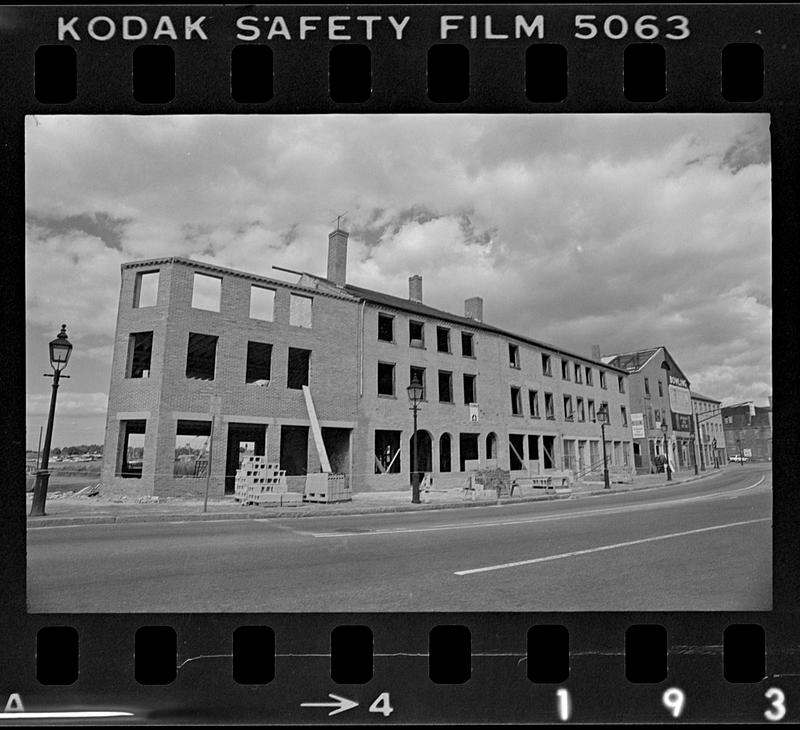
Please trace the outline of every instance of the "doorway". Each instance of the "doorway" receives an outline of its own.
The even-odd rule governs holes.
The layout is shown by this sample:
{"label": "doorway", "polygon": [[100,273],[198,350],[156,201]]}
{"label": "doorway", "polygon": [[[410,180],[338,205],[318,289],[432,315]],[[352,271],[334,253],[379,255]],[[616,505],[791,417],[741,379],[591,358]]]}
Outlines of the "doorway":
{"label": "doorway", "polygon": [[265,455],[266,437],[266,425],[231,423],[228,426],[225,475],[224,494],[233,494],[235,490],[235,478],[236,472],[241,466],[242,461],[245,456],[261,456]]}

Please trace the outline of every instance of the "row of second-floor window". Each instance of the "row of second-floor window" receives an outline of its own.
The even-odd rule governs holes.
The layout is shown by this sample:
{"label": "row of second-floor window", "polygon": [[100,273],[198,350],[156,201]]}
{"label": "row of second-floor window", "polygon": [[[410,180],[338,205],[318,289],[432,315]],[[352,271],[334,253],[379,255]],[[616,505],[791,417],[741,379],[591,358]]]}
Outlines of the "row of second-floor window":
{"label": "row of second-floor window", "polygon": [[[223,277],[193,272],[191,308],[215,312],[220,310]],[[249,313],[250,318],[263,321],[275,321],[275,303],[276,289],[252,284],[250,288]],[[157,303],[159,280],[159,271],[144,271],[136,274],[134,289],[134,308],[154,307]],[[300,294],[290,293],[289,302],[289,325],[310,328],[312,324],[312,312],[313,298]]]}
{"label": "row of second-floor window", "polygon": [[[452,341],[454,337],[460,337],[460,345],[461,355],[465,357],[475,357],[475,343],[473,333],[461,331],[459,335],[454,335],[451,328],[443,326],[435,326],[436,338],[436,351],[442,353],[453,354],[453,345]],[[395,316],[385,313],[378,313],[378,340],[383,342],[396,343],[395,332]],[[426,328],[424,322],[411,319],[408,323],[408,343],[410,347],[426,348]]]}
{"label": "row of second-floor window", "polygon": [[[594,385],[594,369],[590,366],[584,366],[578,363],[574,363],[566,359],[561,359],[561,380],[573,381],[578,384]],[[519,344],[508,343],[509,368],[522,369]],[[541,353],[542,376],[553,377],[553,356],[546,353]],[[607,389],[607,373],[599,369],[599,385],[601,389]],[[618,393],[626,393],[625,376],[619,375],[617,379]]]}
{"label": "row of second-floor window", "polygon": [[[569,395],[562,395],[563,420],[568,421],[586,422],[588,417],[588,421],[595,422],[599,413],[605,414],[604,419],[607,425],[611,425],[610,407],[606,401],[602,402],[600,408],[596,408],[595,400]],[[522,387],[511,386],[510,390],[512,415],[524,416]],[[537,419],[542,417],[539,391],[528,389],[528,416]],[[556,401],[553,393],[543,392],[544,417],[549,420],[556,420]],[[628,427],[628,415],[626,406],[620,406],[620,422],[623,427]]]}
{"label": "row of second-floor window", "polygon": [[[377,395],[388,397],[397,397],[397,367],[395,363],[383,362],[377,362]],[[438,370],[436,374],[437,396],[439,402],[446,403],[455,403],[456,397],[454,389],[454,374],[450,371]],[[463,402],[468,404],[477,402],[477,376],[473,374],[463,374],[461,379]],[[422,387],[422,401],[428,400],[429,388],[427,381],[427,368],[416,366],[410,366],[408,380],[409,385],[416,380]]]}
{"label": "row of second-floor window", "polygon": [[[645,376],[644,381],[644,394],[649,396],[651,393],[649,378]],[[657,385],[658,397],[664,397],[663,381],[657,380]]]}
{"label": "row of second-floor window", "polygon": [[[189,332],[187,345],[185,374],[188,379],[214,380],[216,375],[218,336]],[[245,363],[244,382],[265,386],[272,381],[272,344],[263,342],[248,341]],[[153,343],[153,331],[130,334],[126,372],[126,378],[150,378]],[[287,361],[286,388],[299,389],[309,384],[310,362],[311,350],[289,347]]]}

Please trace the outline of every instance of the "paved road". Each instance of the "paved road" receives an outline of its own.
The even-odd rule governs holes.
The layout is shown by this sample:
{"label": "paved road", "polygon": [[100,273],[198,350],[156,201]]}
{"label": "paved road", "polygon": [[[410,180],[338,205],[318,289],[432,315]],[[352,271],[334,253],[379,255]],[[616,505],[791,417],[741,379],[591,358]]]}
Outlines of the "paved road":
{"label": "paved road", "polygon": [[771,473],[760,465],[747,465],[699,481],[633,492],[566,500],[469,509],[327,517],[206,522],[91,525],[28,530],[28,602],[32,612],[400,611],[765,610],[771,609]]}

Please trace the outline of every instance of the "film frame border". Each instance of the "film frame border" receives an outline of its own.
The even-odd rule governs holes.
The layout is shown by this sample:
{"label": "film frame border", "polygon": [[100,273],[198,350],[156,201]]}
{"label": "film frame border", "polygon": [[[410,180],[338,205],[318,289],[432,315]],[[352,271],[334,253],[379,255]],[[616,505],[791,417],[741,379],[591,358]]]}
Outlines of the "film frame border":
{"label": "film frame border", "polygon": [[[798,497],[791,489],[791,457],[798,452],[798,418],[789,404],[797,402],[797,384],[787,377],[774,380],[775,416],[779,427],[774,463],[773,611],[752,613],[663,613],[659,612],[463,614],[147,614],[105,615],[27,614],[25,607],[25,508],[9,484],[0,493],[2,568],[4,630],[0,636],[0,671],[9,694],[18,692],[28,707],[91,705],[131,708],[150,722],[212,721],[326,722],[300,713],[299,702],[337,692],[360,701],[362,710],[382,692],[390,692],[398,712],[386,722],[549,722],[557,719],[556,690],[569,689],[572,721],[662,721],[669,718],[661,696],[672,685],[685,689],[688,709],[680,720],[729,722],[763,718],[771,703],[764,695],[773,685],[784,687],[789,715],[800,691],[797,648],[798,579],[796,570]],[[791,29],[799,11],[786,5],[534,6],[551,21],[546,42],[566,47],[569,57],[569,89],[562,102],[532,102],[526,98],[522,70],[527,42],[452,38],[469,51],[470,95],[464,102],[433,102],[425,91],[428,48],[441,42],[433,20],[444,13],[484,15],[479,6],[364,5],[364,13],[411,15],[421,25],[402,43],[378,37],[364,44],[371,49],[373,94],[363,102],[333,102],[328,92],[328,53],[337,42],[318,39],[274,45],[275,95],[266,103],[238,103],[231,99],[229,66],[237,8],[213,6],[214,27],[227,26],[202,43],[173,41],[176,73],[174,100],[165,104],[140,104],[131,96],[131,57],[137,41],[77,42],[77,100],[66,104],[44,104],[34,94],[35,51],[52,44],[59,7],[9,8],[0,13],[4,70],[0,77],[6,102],[0,116],[5,147],[3,186],[9,210],[0,220],[6,246],[0,361],[18,365],[10,379],[9,408],[4,411],[0,452],[8,464],[22,461],[25,449],[17,434],[24,411],[24,268],[24,115],[40,113],[162,113],[555,112],[769,112],[771,116],[773,187],[773,260],[782,264],[773,271],[774,310],[773,371],[794,373],[797,262],[792,249],[799,230],[795,214],[800,160],[793,138],[800,117],[794,84],[800,64]],[[625,99],[622,70],[626,40],[605,38],[582,41],[571,36],[569,20],[580,12],[604,16],[663,15],[665,10],[691,19],[692,37],[666,44],[667,92],[658,102]],[[520,668],[528,629],[540,625],[564,625],[570,632],[570,676],[564,683],[537,685]],[[272,627],[275,637],[276,677],[255,691],[230,679],[231,638],[237,626]],[[667,630],[670,674],[665,684],[631,684],[624,679],[625,630],[639,624],[659,624]],[[720,639],[727,625],[761,625],[766,637],[765,680],[742,685],[724,681]],[[374,638],[372,679],[361,685],[336,685],[331,679],[330,633],[339,626],[369,625]],[[149,626],[174,627],[178,662],[175,680],[168,685],[140,685],[134,680],[133,645],[136,629]],[[759,44],[764,54],[764,85],[762,98],[751,102],[728,102],[721,93],[719,73],[722,50],[731,43]],[[42,685],[36,678],[36,639],[40,628],[74,626],[80,638],[78,681],[70,685]],[[435,684],[428,676],[429,630],[440,625],[467,626],[471,636],[471,677],[466,684]],[[90,13],[115,17],[199,14],[196,6],[119,7]],[[324,16],[339,12],[336,5],[291,6],[269,6],[271,14]],[[493,16],[509,16],[528,6],[492,6]],[[375,722],[378,716],[354,713],[340,715],[347,722]],[[69,15],[88,14],[90,8],[69,8]],[[105,660],[117,658],[110,672]]]}

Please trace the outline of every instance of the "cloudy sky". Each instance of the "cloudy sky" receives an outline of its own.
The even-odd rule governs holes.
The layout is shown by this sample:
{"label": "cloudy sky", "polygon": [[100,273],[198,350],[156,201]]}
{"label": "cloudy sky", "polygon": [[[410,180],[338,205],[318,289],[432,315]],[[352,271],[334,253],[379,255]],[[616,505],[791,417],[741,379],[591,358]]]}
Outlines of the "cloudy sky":
{"label": "cloudy sky", "polygon": [[47,343],[65,321],[75,349],[59,398],[53,445],[102,443],[121,262],[165,255],[180,255],[278,278],[272,264],[324,275],[328,233],[341,212],[350,235],[348,282],[406,297],[408,276],[421,273],[426,303],[461,314],[465,297],[483,295],[485,321],[588,355],[596,342],[605,354],[666,345],[697,391],[729,403],[752,399],[763,403],[771,392],[771,269],[769,120],[768,115],[710,115],[489,115],[149,116],[29,116],[26,130],[28,446],[35,448],[48,406]]}

